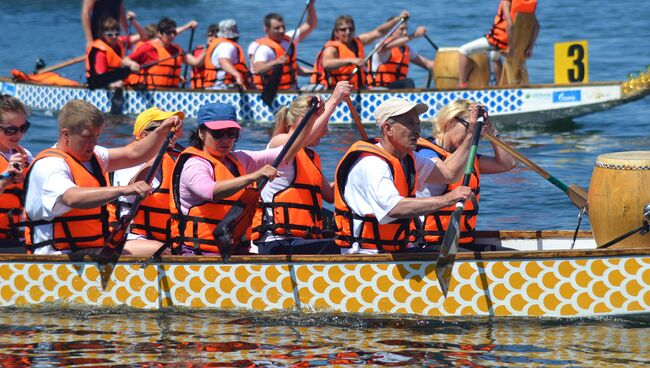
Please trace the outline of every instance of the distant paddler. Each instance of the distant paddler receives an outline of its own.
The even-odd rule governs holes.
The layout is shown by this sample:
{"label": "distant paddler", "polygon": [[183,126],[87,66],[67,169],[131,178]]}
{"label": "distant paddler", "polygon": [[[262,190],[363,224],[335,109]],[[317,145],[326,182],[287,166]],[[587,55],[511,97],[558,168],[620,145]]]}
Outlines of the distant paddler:
{"label": "distant paddler", "polygon": [[21,101],[11,95],[0,94],[0,246],[18,246],[24,237],[21,225],[24,200],[24,177],[27,167],[33,160],[32,154],[20,144],[30,126],[27,117],[28,113]]}
{"label": "distant paddler", "polygon": [[[534,13],[536,9],[537,0],[500,0],[497,13],[490,31],[484,36],[478,38],[463,45],[459,49],[459,65],[458,88],[467,88],[467,84],[469,56],[480,51],[487,50],[492,64],[492,72],[495,79],[498,82],[500,78],[502,69],[501,56],[501,52],[507,52],[508,48],[508,38],[512,31],[512,27],[516,13]],[[532,56],[532,48],[536,39],[539,30],[539,26],[536,22],[536,26],[532,29],[533,35],[529,49],[525,51],[526,58]]]}
{"label": "distant paddler", "polygon": [[415,88],[415,84],[412,79],[407,77],[410,64],[411,63],[428,70],[433,70],[434,61],[423,56],[410,47],[407,43],[414,39],[425,36],[427,31],[424,26],[418,26],[414,32],[409,35],[408,30],[408,22],[406,21],[401,24],[393,35],[382,45],[374,45],[380,49],[369,59],[367,74],[367,84],[370,88],[375,87],[385,87],[389,89],[394,89]]}
{"label": "distant paddler", "polygon": [[245,89],[250,87],[250,74],[246,63],[245,54],[238,42],[240,36],[237,24],[234,19],[226,19],[219,22],[217,34],[208,44],[204,59],[203,88],[222,90],[237,88]]}
{"label": "distant paddler", "polygon": [[[341,15],[335,20],[330,39],[319,53],[314,64],[314,74],[310,83],[323,85],[328,89],[333,88],[337,82],[349,80],[355,88],[363,88],[366,82],[365,57],[364,47],[385,35],[402,19],[408,19],[409,13],[404,10],[400,15],[392,18],[371,31],[355,35],[356,29],[354,19],[349,15]],[[357,66],[359,70],[353,77],[352,74]]]}
{"label": "distant paddler", "polygon": [[[132,35],[120,36],[119,25],[116,19],[111,17],[104,19],[101,26],[102,31],[100,38],[94,40],[87,52],[86,65],[86,77],[89,78],[120,68],[122,60],[126,55],[126,45],[132,45],[136,42],[147,39],[147,35],[146,31],[137,20],[135,13],[129,11],[127,16],[138,33],[137,35]],[[119,80],[108,85],[114,88],[123,86],[123,81]]]}
{"label": "distant paddler", "polygon": [[[191,72],[190,83],[190,87],[193,89],[202,89],[205,71],[205,61],[201,64],[193,67]],[[206,45],[199,45],[194,48],[193,53],[196,57],[200,56],[202,52],[206,50],[211,41],[217,37],[219,26],[218,28],[218,24],[210,24],[206,32]],[[207,53],[205,57],[209,57]]]}
{"label": "distant paddler", "polygon": [[[284,18],[278,13],[269,13],[264,18],[264,29],[265,37],[260,38],[251,43],[247,52],[249,56],[254,85],[258,89],[263,89],[270,77],[275,66],[282,66],[282,71],[277,90],[283,90],[297,88],[297,75],[307,73],[297,65],[297,46],[309,36],[317,26],[318,19],[315,4],[316,0],[311,0],[306,8],[306,21],[293,30],[287,31]],[[293,46],[290,51],[290,43],[293,42]]]}
{"label": "distant paddler", "polygon": [[[158,38],[139,47],[130,55],[122,59],[122,65],[130,68],[134,73],[138,73],[139,80],[138,83],[145,86],[150,89],[163,88],[179,88],[181,81],[182,66],[184,62],[192,66],[201,65],[204,55],[195,56],[190,53],[185,53],[182,47],[173,42],[177,34],[177,25],[175,21],[169,18],[162,18],[158,24]],[[196,28],[199,24],[193,21],[190,28]],[[141,69],[140,65],[151,65],[150,67]]]}
{"label": "distant paddler", "polygon": [[[381,136],[377,139],[355,142],[338,164],[335,176],[335,201],[336,241],[344,254],[357,253],[412,252],[431,251],[431,248],[422,248],[409,240],[413,219],[468,199],[472,196],[471,187],[461,186],[443,194],[445,185],[457,182],[463,172],[471,146],[471,134],[462,143],[455,153],[444,161],[432,160],[415,151],[421,130],[419,116],[429,110],[425,103],[415,103],[399,98],[391,98],[381,103],[374,112]],[[438,184],[438,192],[428,197],[416,198],[416,191],[425,184]],[[476,123],[476,111],[470,119],[470,130]]]}
{"label": "distant paddler", "polygon": [[[434,160],[447,160],[472,134],[469,121],[476,118],[476,103],[468,100],[459,99],[443,107],[436,115],[433,122],[433,134],[431,138],[419,138],[416,150],[419,154]],[[514,157],[503,149],[493,144],[492,147],[494,156],[478,154],[475,160],[469,186],[474,193],[474,199],[466,202],[460,222],[460,245],[465,245],[473,243],[476,226],[480,193],[480,180],[481,174],[493,174],[509,171],[517,165]],[[451,213],[456,209],[453,205],[426,215],[416,223],[415,238],[430,244],[440,244],[447,229]],[[440,186],[428,184],[421,189],[417,191],[417,197],[428,197],[440,193]],[[499,137],[499,133],[490,122],[487,110],[484,115],[485,121],[483,133]],[[443,192],[446,193],[461,185],[462,180],[443,186]]]}
{"label": "distant paddler", "polygon": [[[170,208],[172,216],[172,235],[174,242],[174,252],[189,255],[220,255],[220,250],[213,232],[234,206],[242,206],[241,196],[246,189],[262,179],[274,179],[277,175],[277,171],[272,165],[284,147],[256,151],[246,150],[234,150],[235,144],[239,140],[242,129],[237,120],[235,108],[231,104],[217,103],[207,103],[199,108],[197,120],[198,127],[190,137],[190,146],[180,154],[174,167],[172,178],[172,200]],[[305,146],[315,120],[322,112],[322,105],[320,111],[313,115],[306,127],[289,150],[283,162],[291,162],[299,151]],[[247,254],[251,239],[245,239],[236,239],[236,248]],[[245,225],[250,229],[250,223]]]}
{"label": "distant paddler", "polygon": [[[139,255],[151,255],[165,243],[170,244],[170,212],[169,207],[172,170],[175,162],[183,147],[177,146],[176,140],[183,135],[182,124],[185,114],[180,111],[163,111],[156,107],[152,107],[138,115],[134,124],[133,132],[136,142],[145,138],[169,119],[182,122],[177,127],[176,134],[170,142],[169,146],[162,159],[162,163],[157,169],[151,182],[152,194],[140,202],[139,209],[135,214],[132,221],[125,246],[128,249],[136,250]],[[111,176],[112,186],[127,186],[144,179],[155,159],[151,159],[145,163],[129,168],[115,171]],[[135,199],[135,195],[121,196],[117,201],[117,217],[128,214]]]}
{"label": "distant paddler", "polygon": [[123,0],[83,0],[81,10],[81,21],[86,41],[86,50],[92,46],[93,41],[102,37],[102,25],[104,20],[110,17],[119,21],[118,30],[120,25],[124,32],[128,32],[128,25],[126,8]]}
{"label": "distant paddler", "polygon": [[[104,115],[92,104],[79,100],[69,100],[58,115],[59,127],[59,137],[55,145],[39,153],[27,173],[25,211],[27,216],[26,243],[28,251],[35,254],[92,253],[102,248],[111,229],[109,225],[114,219],[114,207],[108,205],[120,196],[137,195],[145,197],[151,193],[151,187],[142,180],[121,188],[109,186],[108,172],[135,166],[152,158],[160,149],[165,137],[171,129],[180,125],[180,119],[168,119],[143,139],[124,147],[108,148],[97,145],[105,120]],[[135,250],[125,248],[125,254],[138,254]]]}

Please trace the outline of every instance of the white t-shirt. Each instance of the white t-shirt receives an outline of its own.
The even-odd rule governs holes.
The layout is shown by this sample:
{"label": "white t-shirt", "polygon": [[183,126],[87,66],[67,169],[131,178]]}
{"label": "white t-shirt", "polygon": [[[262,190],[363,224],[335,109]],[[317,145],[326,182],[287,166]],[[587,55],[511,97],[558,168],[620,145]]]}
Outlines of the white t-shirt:
{"label": "white t-shirt", "polygon": [[[352,167],[349,173],[344,192],[344,198],[353,213],[360,215],[373,214],[381,225],[395,221],[388,214],[404,197],[400,195],[394,184],[390,167],[387,162],[378,156],[370,155],[360,158]],[[418,185],[417,190],[421,190],[424,184],[424,180],[429,176],[436,164],[435,160],[423,157],[415,152],[415,166]],[[350,248],[341,249],[342,254],[363,253],[370,254],[378,252],[376,250],[362,249],[355,241]],[[354,235],[358,236],[360,232],[361,220],[355,220],[353,226]],[[381,147],[380,143],[376,144]]]}
{"label": "white t-shirt", "polygon": [[[43,220],[50,220],[63,215],[73,209],[61,203],[61,198],[68,189],[78,186],[73,182],[71,170],[63,158],[57,157],[48,157],[39,160],[32,165],[29,176],[28,190],[26,194],[25,209],[28,216],[32,221]],[[35,226],[32,235],[35,243],[52,239],[53,233],[52,224]],[[109,162],[109,153],[105,147],[95,146],[94,152],[98,157],[102,170],[107,170]],[[58,251],[50,245],[35,249],[34,254],[56,254],[69,253],[69,251]],[[90,161],[83,164],[87,169],[92,170]]]}
{"label": "white t-shirt", "polygon": [[[370,69],[374,72],[376,72],[379,66],[388,62],[391,54],[391,49],[375,53],[372,57],[371,64],[372,68]],[[410,53],[409,57],[409,61],[412,62],[417,58],[418,54],[414,49],[409,47]],[[375,47],[378,45],[376,43]]]}
{"label": "white t-shirt", "polygon": [[[268,62],[276,59],[276,55],[273,49],[265,45],[261,45],[254,41],[249,45],[248,52],[250,60],[250,64],[251,72],[255,73],[254,72],[254,63],[260,61],[264,62]],[[293,41],[294,47],[296,49],[299,42],[300,32],[297,30],[292,30],[285,33],[286,36],[290,39],[295,31],[296,35]],[[289,40],[282,39],[281,45],[286,52],[289,47]],[[252,58],[250,57],[252,54]]]}
{"label": "white t-shirt", "polygon": [[224,58],[229,59],[233,65],[237,64],[239,60],[238,50],[235,46],[228,42],[221,42],[213,51],[210,57],[211,61],[215,66],[218,69],[215,84],[212,86],[208,87],[208,89],[219,89],[217,90],[227,89],[227,87],[223,81],[227,72],[221,70],[219,59]]}

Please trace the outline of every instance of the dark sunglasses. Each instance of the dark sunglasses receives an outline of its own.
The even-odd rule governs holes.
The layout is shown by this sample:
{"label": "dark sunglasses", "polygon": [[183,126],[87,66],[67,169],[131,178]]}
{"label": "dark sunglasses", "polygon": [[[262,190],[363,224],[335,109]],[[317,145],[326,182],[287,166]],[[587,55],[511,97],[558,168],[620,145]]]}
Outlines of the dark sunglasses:
{"label": "dark sunglasses", "polygon": [[336,29],[338,30],[336,31],[343,32],[350,30],[348,31],[353,32],[355,31],[355,28],[353,27],[341,27]]}
{"label": "dark sunglasses", "polygon": [[213,138],[216,139],[221,139],[225,136],[226,136],[231,139],[235,139],[237,141],[239,138],[239,129],[233,128],[227,128],[229,129],[212,130],[208,129],[208,131]]}
{"label": "dark sunglasses", "polygon": [[105,36],[113,38],[113,37],[117,37],[119,36],[119,32],[117,31],[107,31],[109,32],[104,32],[104,34]]}
{"label": "dark sunglasses", "polygon": [[177,35],[177,31],[175,30],[169,30],[171,31],[166,31],[160,33],[170,36],[175,36]]}
{"label": "dark sunglasses", "polygon": [[460,117],[455,117],[459,122],[460,123],[467,129],[469,126],[469,122],[464,119]]}
{"label": "dark sunglasses", "polygon": [[7,136],[11,136],[15,135],[19,132],[23,134],[27,132],[31,124],[28,120],[26,123],[19,127],[12,126],[10,127],[6,127],[0,126],[0,131],[4,131],[2,132]]}

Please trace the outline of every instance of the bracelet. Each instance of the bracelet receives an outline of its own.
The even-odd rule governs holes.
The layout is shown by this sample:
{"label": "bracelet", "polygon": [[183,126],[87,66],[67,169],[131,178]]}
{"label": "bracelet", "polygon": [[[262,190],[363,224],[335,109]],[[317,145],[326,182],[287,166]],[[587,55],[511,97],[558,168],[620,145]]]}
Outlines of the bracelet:
{"label": "bracelet", "polygon": [[500,136],[500,132],[496,130],[495,131],[493,135],[494,137],[499,138]]}

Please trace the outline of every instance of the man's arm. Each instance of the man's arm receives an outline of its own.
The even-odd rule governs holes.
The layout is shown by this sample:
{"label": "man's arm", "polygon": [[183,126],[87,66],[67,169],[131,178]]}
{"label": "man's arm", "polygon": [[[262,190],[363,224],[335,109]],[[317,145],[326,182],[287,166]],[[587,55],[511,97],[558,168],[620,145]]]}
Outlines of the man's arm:
{"label": "man's arm", "polygon": [[119,13],[119,21],[123,30],[127,35],[128,33],[128,21],[124,2],[123,0],[120,4]]}
{"label": "man's arm", "polygon": [[364,62],[363,58],[339,58],[338,52],[335,47],[328,47],[323,51],[322,64],[324,69],[329,70],[333,70],[338,68],[342,66],[350,65],[354,64],[355,65],[363,66]]}
{"label": "man's arm", "polygon": [[315,4],[316,0],[311,0],[307,8],[307,18],[306,22],[300,25],[297,30],[299,33],[297,37],[299,42],[301,42],[309,36],[317,26],[317,13],[315,8]]}
{"label": "man's arm", "polygon": [[253,60],[254,69],[256,74],[263,74],[273,69],[274,65],[283,65],[287,60],[286,54],[277,59],[271,49],[271,53],[273,53],[273,58],[272,59],[268,53],[270,48],[264,45],[260,45],[256,49]]}
{"label": "man's arm", "polygon": [[400,19],[404,17],[408,18],[409,14],[407,11],[403,11],[399,16],[395,17],[388,21],[382,24],[373,30],[372,31],[360,34],[358,37],[361,41],[364,46],[373,42],[377,39],[384,35],[396,24],[400,21]]}
{"label": "man's arm", "polygon": [[461,186],[443,195],[423,198],[404,198],[398,202],[398,204],[389,211],[388,216],[392,218],[412,218],[424,215],[452,205],[459,201],[463,201],[467,199],[471,196],[471,188],[465,186]]}
{"label": "man's arm", "polygon": [[121,196],[138,195],[145,197],[151,192],[151,186],[142,181],[125,186],[111,187],[103,187],[99,188],[95,187],[88,188],[80,187],[72,187],[65,191],[60,200],[61,204],[71,208],[86,209],[95,208],[106,204],[116,199]]}

